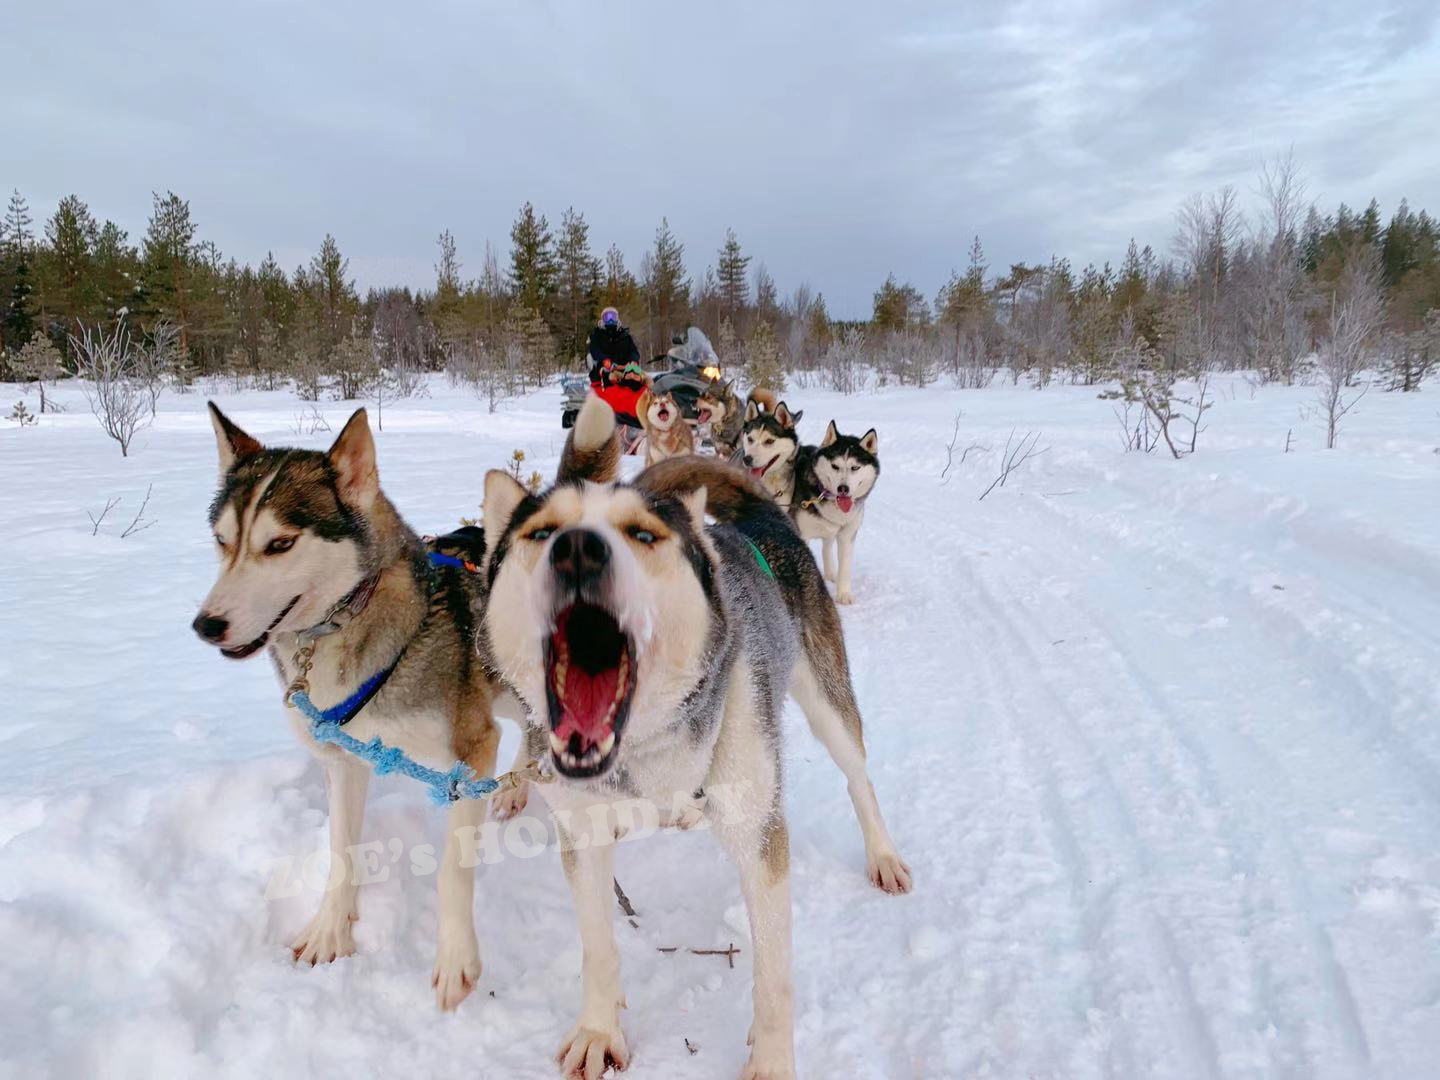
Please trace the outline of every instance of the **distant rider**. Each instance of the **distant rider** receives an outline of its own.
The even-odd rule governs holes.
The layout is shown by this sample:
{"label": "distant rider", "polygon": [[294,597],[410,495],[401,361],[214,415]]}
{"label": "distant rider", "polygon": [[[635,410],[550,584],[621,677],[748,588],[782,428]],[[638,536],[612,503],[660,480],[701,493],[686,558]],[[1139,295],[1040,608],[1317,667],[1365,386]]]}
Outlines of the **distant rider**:
{"label": "distant rider", "polygon": [[590,364],[590,382],[595,386],[607,386],[617,380],[618,375],[629,363],[639,364],[639,350],[628,328],[621,325],[618,311],[611,306],[602,311],[599,323],[590,333],[587,346],[587,353]]}

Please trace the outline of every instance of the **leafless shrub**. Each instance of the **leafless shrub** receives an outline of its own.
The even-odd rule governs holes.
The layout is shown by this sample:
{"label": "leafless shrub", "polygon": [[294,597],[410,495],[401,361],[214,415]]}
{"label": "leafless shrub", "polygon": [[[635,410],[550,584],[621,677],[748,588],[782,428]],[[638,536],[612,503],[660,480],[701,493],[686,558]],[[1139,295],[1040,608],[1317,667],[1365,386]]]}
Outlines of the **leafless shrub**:
{"label": "leafless shrub", "polygon": [[819,360],[826,388],[848,395],[864,390],[867,380],[865,365],[866,338],[863,332],[856,328],[848,328],[833,338]]}
{"label": "leafless shrub", "polygon": [[[951,439],[946,447],[946,462],[940,474],[941,483],[948,482],[947,474],[954,464],[954,452],[958,444],[959,428],[964,412],[960,412],[956,415]],[[989,448],[977,443],[972,443],[962,451],[959,463],[963,465],[969,454],[974,451],[988,452]]]}
{"label": "leafless shrub", "polygon": [[154,327],[149,338],[133,343],[135,378],[144,389],[151,418],[155,418],[159,398],[164,391],[167,379],[177,374],[179,355],[179,335],[176,327],[163,320]]}
{"label": "leafless shrub", "polygon": [[151,527],[157,523],[155,520],[145,519],[143,516],[148,506],[153,488],[153,483],[147,486],[147,491],[141,505],[131,522],[121,533],[122,539]]}
{"label": "leafless shrub", "polygon": [[109,513],[118,505],[121,500],[119,496],[107,500],[106,504],[97,517],[96,515],[87,510],[87,516],[92,524],[92,536],[97,535],[101,524]]}
{"label": "leafless shrub", "polygon": [[997,487],[1003,487],[1012,473],[1021,467],[1029,460],[1048,452],[1049,448],[1037,449],[1040,432],[1031,432],[1021,438],[1017,444],[1014,439],[1015,431],[1013,428],[1000,459],[1000,470],[998,475],[982,493],[977,501],[981,501]]}
{"label": "leafless shrub", "polygon": [[135,371],[135,357],[123,313],[117,320],[113,331],[107,332],[103,327],[81,328],[80,336],[71,335],[70,340],[83,390],[94,414],[107,435],[119,443],[123,456],[128,456],[128,450],[136,433],[148,424],[149,395]]}
{"label": "leafless shrub", "polygon": [[[1124,433],[1125,449],[1152,452],[1162,438],[1175,459],[1195,452],[1199,434],[1205,429],[1202,423],[1204,415],[1211,407],[1208,376],[1203,375],[1197,380],[1195,393],[1188,396],[1177,392],[1174,376],[1170,373],[1147,370],[1138,372],[1123,380],[1120,389],[1101,393],[1100,398],[1123,401],[1124,407],[1115,411]],[[1141,411],[1137,415],[1131,408],[1138,405]]]}
{"label": "leafless shrub", "polygon": [[322,432],[329,432],[331,428],[323,414],[316,407],[312,406],[305,410],[295,413],[291,427],[292,432],[298,436],[307,436]]}
{"label": "leafless shrub", "polygon": [[1357,392],[1349,393],[1365,368],[1369,349],[1383,319],[1384,307],[1377,257],[1372,247],[1356,247],[1347,253],[1339,279],[1329,298],[1329,310],[1317,362],[1321,378],[1318,400],[1326,419],[1327,448],[1334,449],[1341,419],[1350,412],[1368,390],[1368,384],[1359,387]]}
{"label": "leafless shrub", "polygon": [[34,414],[29,412],[28,408],[23,400],[16,403],[7,419],[17,424],[22,428],[37,425],[38,417]]}

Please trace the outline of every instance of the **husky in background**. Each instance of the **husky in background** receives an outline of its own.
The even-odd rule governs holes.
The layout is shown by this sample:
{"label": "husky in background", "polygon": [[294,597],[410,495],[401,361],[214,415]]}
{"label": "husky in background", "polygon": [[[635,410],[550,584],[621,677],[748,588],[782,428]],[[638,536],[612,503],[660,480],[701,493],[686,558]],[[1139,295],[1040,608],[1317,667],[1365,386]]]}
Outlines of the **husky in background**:
{"label": "husky in background", "polygon": [[[836,598],[839,604],[852,604],[852,570],[855,541],[864,518],[866,502],[880,473],[877,432],[872,428],[859,438],[841,434],[832,419],[819,447],[802,447],[796,457],[793,474],[794,485],[790,503],[790,513],[803,538],[822,540],[824,577],[836,583]],[[838,550],[838,573],[836,565],[836,546]]]}
{"label": "husky in background", "polygon": [[788,508],[794,488],[794,463],[801,444],[796,430],[804,411],[792,413],[784,402],[776,403],[774,393],[757,389],[751,393],[745,413],[740,450],[740,461],[782,507]]}
{"label": "husky in background", "polygon": [[724,460],[729,460],[737,454],[740,445],[745,417],[742,403],[734,391],[734,381],[712,380],[698,398],[696,404],[698,420],[701,425],[708,425],[716,456]]}
{"label": "husky in background", "polygon": [[637,414],[645,433],[646,447],[646,464],[652,464],[670,457],[691,454],[694,449],[693,433],[680,408],[670,393],[656,394],[648,388],[641,395],[637,404]]}
{"label": "husky in background", "polygon": [[780,712],[787,693],[798,699],[814,731],[844,771],[862,828],[872,882],[894,893],[910,889],[910,876],[886,830],[866,770],[860,716],[851,685],[839,617],[805,541],[757,481],[714,458],[680,457],[649,467],[634,483],[603,486],[563,483],[536,497],[502,471],[487,473],[484,512],[488,537],[485,649],[532,717],[531,747],[548,755],[559,779],[541,789],[558,825],[564,869],[573,891],[583,945],[581,1014],[558,1054],[565,1075],[597,1080],[610,1065],[623,1070],[630,1058],[618,1015],[624,1000],[612,927],[613,842],[625,807],[673,807],[703,815],[738,868],[754,942],[752,1053],[744,1078],[794,1077],[788,843],[781,793]]}
{"label": "husky in background", "polygon": [[[477,605],[483,603],[480,574],[450,565],[432,566],[428,550],[380,489],[374,444],[364,409],[356,411],[328,451],[268,448],[235,425],[212,403],[209,407],[219,450],[220,487],[208,514],[221,572],[192,625],[199,636],[229,658],[243,660],[267,648],[284,688],[298,675],[295,661],[303,642],[315,647],[308,676],[311,698],[323,707],[349,700],[374,675],[389,672],[344,729],[360,740],[378,737],[427,765],[444,768],[461,759],[480,776],[493,776],[500,737],[492,713],[500,695],[517,715],[519,706],[491,677],[478,655]],[[357,869],[346,857],[359,842],[370,766],[341,749],[314,741],[306,720],[288,704],[285,710],[299,738],[321,762],[328,784],[331,860],[340,867],[315,916],[290,944],[296,962],[315,965],[355,953],[352,924],[357,918]],[[432,982],[440,1008],[452,1010],[468,995],[482,972],[473,913],[474,869],[466,865],[456,831],[482,824],[483,800],[461,800],[451,805],[438,876],[438,940]],[[595,438],[595,409],[582,410],[562,456],[562,476],[613,475],[617,463],[613,414],[597,403],[605,428]],[[443,547],[477,565],[485,555],[480,530],[463,530]],[[491,799],[498,817],[524,807],[524,788]]]}

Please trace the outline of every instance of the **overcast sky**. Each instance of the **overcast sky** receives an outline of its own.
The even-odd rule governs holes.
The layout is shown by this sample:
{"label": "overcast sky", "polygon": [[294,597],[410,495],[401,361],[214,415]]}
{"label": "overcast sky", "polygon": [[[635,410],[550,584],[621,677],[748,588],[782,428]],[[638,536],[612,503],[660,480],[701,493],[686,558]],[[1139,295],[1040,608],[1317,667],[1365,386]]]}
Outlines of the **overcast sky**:
{"label": "overcast sky", "polygon": [[1060,255],[1118,262],[1130,235],[1168,254],[1174,206],[1186,195],[1234,182],[1248,198],[1259,163],[1292,145],[1323,208],[1378,197],[1387,216],[1401,197],[1440,212],[1440,47],[1435,0],[1174,3],[1078,2],[933,3],[769,0],[759,4],[475,2],[181,3],[50,0],[11,5],[4,18],[0,187],[22,189],[39,224],[70,191],[140,238],[154,189],[188,198],[202,238],[251,263],[272,249],[287,269],[309,258],[327,230],[337,237],[359,286],[432,283],[436,233],[451,228],[469,276],[478,273],[486,238],[505,248],[510,220],[527,199],[555,221],[569,204],[586,213],[598,251],[617,241],[633,267],[666,214],[697,276],[712,261],[728,224],[785,291],[803,279],[825,293],[833,315],[868,315],[870,293],[891,270],[931,296],[979,233],[993,268]]}

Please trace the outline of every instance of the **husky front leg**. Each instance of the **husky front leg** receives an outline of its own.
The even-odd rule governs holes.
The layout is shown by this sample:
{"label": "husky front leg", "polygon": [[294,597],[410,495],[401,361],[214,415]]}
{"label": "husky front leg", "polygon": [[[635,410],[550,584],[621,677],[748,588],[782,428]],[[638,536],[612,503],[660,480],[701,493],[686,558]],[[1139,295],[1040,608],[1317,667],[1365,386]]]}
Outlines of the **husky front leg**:
{"label": "husky front leg", "polygon": [[836,551],[836,541],[834,537],[824,537],[822,541],[823,571],[825,580],[835,582],[837,577],[835,561]]}
{"label": "husky front leg", "polygon": [[[452,1011],[466,998],[479,980],[481,965],[474,923],[475,836],[487,813],[486,800],[460,799],[449,806],[446,841],[438,873],[438,930],[436,959],[432,975],[437,1004],[442,1011]],[[473,705],[462,710],[456,724],[456,751],[478,776],[493,776],[500,735],[488,711]]]}
{"label": "husky front leg", "polygon": [[795,1073],[793,1026],[792,943],[788,832],[778,804],[769,818],[757,827],[753,815],[734,812],[739,808],[723,808],[715,827],[717,835],[738,869],[751,932],[753,964],[753,1021],[750,1033],[751,1055],[740,1080],[793,1080]]}
{"label": "husky front leg", "polygon": [[624,1005],[619,973],[619,956],[612,930],[613,838],[597,834],[594,830],[582,831],[578,838],[560,829],[562,863],[572,891],[582,942],[582,973],[583,997],[580,1018],[556,1055],[565,1076],[577,1080],[599,1080],[611,1064],[618,1071],[628,1066],[628,1051],[619,1020],[619,1011]]}
{"label": "husky front leg", "polygon": [[474,837],[486,815],[486,800],[462,799],[452,804],[448,812],[446,841],[438,873],[438,927],[436,959],[432,975],[437,1004],[442,1011],[452,1011],[467,997],[477,983],[482,969],[474,923],[473,911],[475,867],[465,854],[474,850]]}
{"label": "husky front leg", "polygon": [[[317,751],[326,775],[329,809],[329,836],[331,867],[327,881],[327,890],[316,915],[290,946],[296,962],[312,965],[351,955],[355,952],[352,923],[356,920],[358,879],[353,862],[353,850],[359,842],[370,772],[363,762],[338,750],[324,749]],[[336,867],[342,871],[337,882]]]}
{"label": "husky front leg", "polygon": [[839,552],[839,567],[836,582],[836,600],[838,604],[848,605],[853,603],[852,580],[852,571],[855,541],[857,537],[860,523],[856,522],[842,528],[838,534],[837,541]]}

